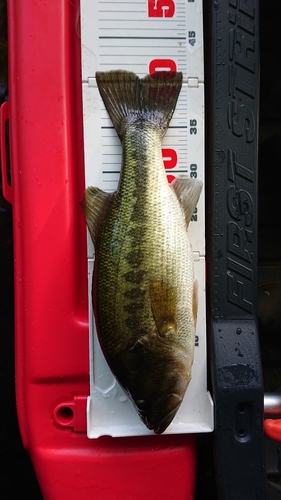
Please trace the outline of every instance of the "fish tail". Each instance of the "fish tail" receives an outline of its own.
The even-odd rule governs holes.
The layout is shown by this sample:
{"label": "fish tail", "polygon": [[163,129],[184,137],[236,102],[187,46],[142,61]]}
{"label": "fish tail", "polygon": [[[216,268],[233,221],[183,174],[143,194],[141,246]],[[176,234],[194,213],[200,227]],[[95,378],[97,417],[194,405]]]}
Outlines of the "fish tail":
{"label": "fish tail", "polygon": [[100,93],[115,129],[121,140],[123,135],[124,130],[128,124],[141,124],[147,122],[156,125],[161,129],[164,136],[174,112],[179,94],[182,84],[182,73],[165,71],[161,72],[156,72],[141,79],[134,73],[122,70],[115,70],[107,72],[96,72],[96,80]]}

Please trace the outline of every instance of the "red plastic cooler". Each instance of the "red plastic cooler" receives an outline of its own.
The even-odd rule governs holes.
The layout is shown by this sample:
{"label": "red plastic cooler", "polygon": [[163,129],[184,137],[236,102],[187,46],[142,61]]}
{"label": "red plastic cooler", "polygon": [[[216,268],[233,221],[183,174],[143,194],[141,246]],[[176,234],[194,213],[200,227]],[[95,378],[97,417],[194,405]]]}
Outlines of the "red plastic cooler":
{"label": "red plastic cooler", "polygon": [[[86,403],[89,391],[88,278],[85,222],[80,204],[85,186],[84,175],[81,80],[81,44],[79,32],[79,0],[27,0],[23,2],[8,0],[9,56],[9,102],[2,107],[1,114],[3,183],[5,196],[13,203],[15,270],[16,353],[16,387],[18,416],[24,447],[29,450],[44,499],[116,499],[193,499],[196,465],[196,445],[192,434],[117,438],[106,436],[89,440],[86,434]],[[4,122],[9,118],[12,184],[11,189],[7,183],[4,140]]]}

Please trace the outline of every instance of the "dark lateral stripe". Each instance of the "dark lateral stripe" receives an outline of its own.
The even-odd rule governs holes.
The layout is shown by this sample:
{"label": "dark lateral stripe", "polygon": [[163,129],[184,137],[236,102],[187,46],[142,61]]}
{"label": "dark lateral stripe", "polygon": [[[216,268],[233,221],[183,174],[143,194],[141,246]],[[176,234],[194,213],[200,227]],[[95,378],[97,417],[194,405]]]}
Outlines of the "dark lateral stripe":
{"label": "dark lateral stripe", "polygon": [[135,302],[131,302],[133,303],[127,304],[128,305],[124,306],[124,310],[128,312],[131,315],[135,314],[136,311],[144,309],[144,303]]}
{"label": "dark lateral stripe", "polygon": [[128,253],[125,257],[125,258],[129,264],[133,265],[131,266],[136,266],[138,267],[142,263],[144,256],[143,252],[138,248],[136,248]]}
{"label": "dark lateral stripe", "polygon": [[131,299],[145,298],[144,297],[146,293],[146,290],[143,290],[139,288],[133,288],[133,289],[125,291],[124,296],[125,297]]}
{"label": "dark lateral stripe", "polygon": [[139,284],[142,280],[146,272],[147,271],[141,270],[137,271],[130,271],[124,274],[124,278],[127,282],[135,284]]}

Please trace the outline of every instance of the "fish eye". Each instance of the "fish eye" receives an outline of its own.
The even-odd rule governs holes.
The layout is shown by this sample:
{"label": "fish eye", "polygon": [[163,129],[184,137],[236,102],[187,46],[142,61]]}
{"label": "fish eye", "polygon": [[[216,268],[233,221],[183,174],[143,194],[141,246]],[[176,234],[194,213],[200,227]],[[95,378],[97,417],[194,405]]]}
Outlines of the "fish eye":
{"label": "fish eye", "polygon": [[146,401],[144,400],[137,400],[136,403],[137,406],[140,411],[145,411],[147,409],[148,405]]}

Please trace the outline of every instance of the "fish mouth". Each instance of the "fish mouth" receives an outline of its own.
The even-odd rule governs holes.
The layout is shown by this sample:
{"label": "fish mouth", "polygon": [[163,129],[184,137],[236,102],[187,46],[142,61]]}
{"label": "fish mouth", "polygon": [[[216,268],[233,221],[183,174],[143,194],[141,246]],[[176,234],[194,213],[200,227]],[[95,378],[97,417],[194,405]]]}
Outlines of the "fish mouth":
{"label": "fish mouth", "polygon": [[145,424],[149,430],[153,430],[155,434],[162,434],[167,428],[170,425],[182,402],[183,398],[177,394],[172,393],[159,399],[150,409],[152,411],[146,411],[141,409],[137,401],[137,407],[139,415],[142,420]]}

